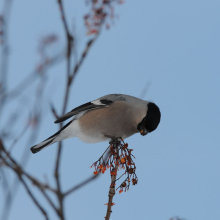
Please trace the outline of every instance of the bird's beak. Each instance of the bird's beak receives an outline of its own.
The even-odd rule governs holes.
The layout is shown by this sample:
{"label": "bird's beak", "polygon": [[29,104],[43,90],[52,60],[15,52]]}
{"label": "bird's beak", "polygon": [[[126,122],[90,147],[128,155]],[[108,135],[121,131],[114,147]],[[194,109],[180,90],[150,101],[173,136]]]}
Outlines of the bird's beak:
{"label": "bird's beak", "polygon": [[148,131],[145,129],[141,129],[140,132],[141,135],[143,136],[147,135]]}

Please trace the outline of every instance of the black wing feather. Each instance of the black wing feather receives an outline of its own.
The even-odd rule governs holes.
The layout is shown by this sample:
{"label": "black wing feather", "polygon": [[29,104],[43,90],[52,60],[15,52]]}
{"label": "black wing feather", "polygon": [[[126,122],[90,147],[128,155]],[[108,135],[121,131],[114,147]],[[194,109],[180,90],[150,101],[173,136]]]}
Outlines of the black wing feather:
{"label": "black wing feather", "polygon": [[91,102],[86,103],[75,108],[58,119],[53,123],[59,123],[64,121],[68,119],[81,112],[90,110],[94,110],[100,108],[108,107],[109,105],[113,103],[113,101],[105,99],[100,100],[100,102],[105,105],[98,105],[94,104]]}

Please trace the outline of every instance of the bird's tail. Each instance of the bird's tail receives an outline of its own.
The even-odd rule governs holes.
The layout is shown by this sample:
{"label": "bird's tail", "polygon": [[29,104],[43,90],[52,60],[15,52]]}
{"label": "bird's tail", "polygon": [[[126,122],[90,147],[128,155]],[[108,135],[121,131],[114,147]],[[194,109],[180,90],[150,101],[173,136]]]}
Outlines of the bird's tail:
{"label": "bird's tail", "polygon": [[53,140],[57,137],[55,136],[56,137],[46,139],[46,140],[30,148],[30,151],[31,149],[32,153],[36,153],[43,149],[44,148],[56,142],[56,141]]}
{"label": "bird's tail", "polygon": [[69,126],[72,121],[71,121],[68,123],[63,127],[56,133],[47,139],[40,143],[30,148],[30,151],[31,149],[32,153],[36,153],[43,149],[44,148],[56,142],[64,139],[68,138],[70,137],[59,137],[61,136],[60,133],[67,127]]}

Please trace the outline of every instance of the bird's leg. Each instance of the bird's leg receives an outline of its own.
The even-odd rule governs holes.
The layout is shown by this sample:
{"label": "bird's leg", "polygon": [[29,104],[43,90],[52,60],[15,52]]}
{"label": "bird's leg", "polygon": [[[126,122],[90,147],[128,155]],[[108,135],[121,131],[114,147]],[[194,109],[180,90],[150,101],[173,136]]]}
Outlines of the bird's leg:
{"label": "bird's leg", "polygon": [[121,138],[119,137],[115,137],[107,135],[104,135],[107,137],[111,139],[109,143],[111,145],[115,145],[113,144],[119,145],[121,141],[120,142]]}

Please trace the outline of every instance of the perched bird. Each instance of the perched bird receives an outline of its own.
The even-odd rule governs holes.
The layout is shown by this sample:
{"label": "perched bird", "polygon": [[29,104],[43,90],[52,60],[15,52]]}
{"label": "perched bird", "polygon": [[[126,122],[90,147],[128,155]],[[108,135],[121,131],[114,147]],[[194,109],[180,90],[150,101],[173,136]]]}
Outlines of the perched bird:
{"label": "perched bird", "polygon": [[60,123],[72,117],[74,118],[64,126],[56,133],[47,139],[31,148],[32,153],[36,153],[48,146],[56,142],[73,137],[77,137],[84,142],[91,143],[95,143],[111,139],[124,139],[138,132],[143,136],[155,130],[160,122],[161,114],[159,109],[156,104],[142,100],[132,96],[120,94],[110,94],[112,95],[107,95],[95,100],[82,105],[67,113],[53,123]]}

